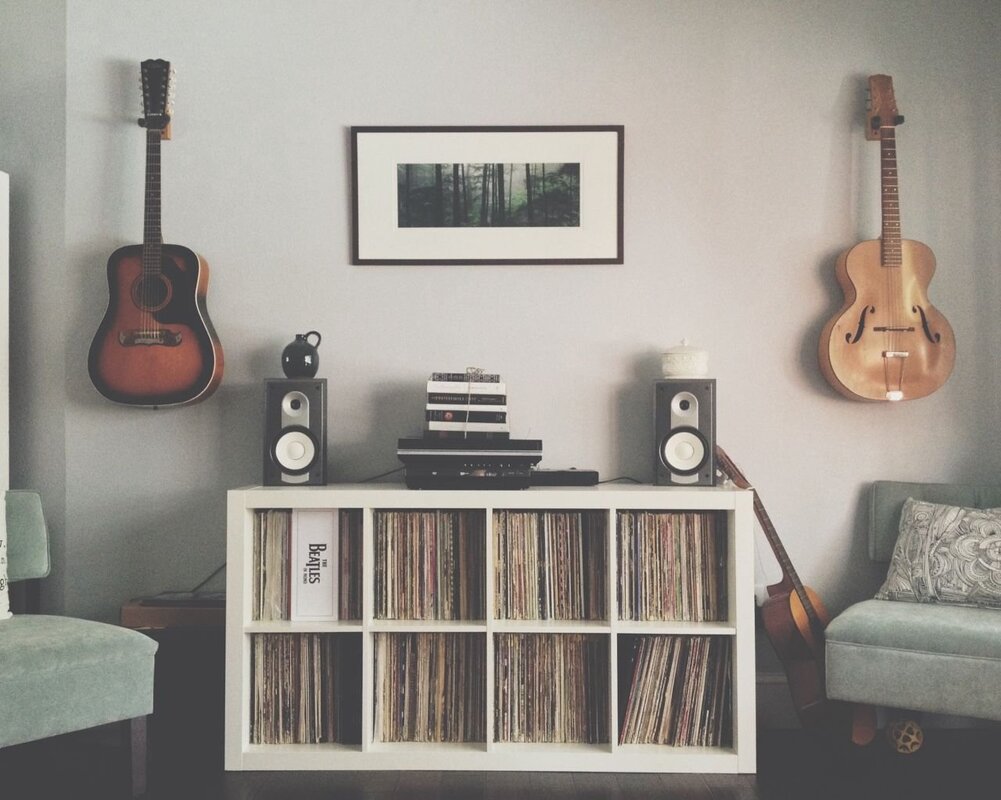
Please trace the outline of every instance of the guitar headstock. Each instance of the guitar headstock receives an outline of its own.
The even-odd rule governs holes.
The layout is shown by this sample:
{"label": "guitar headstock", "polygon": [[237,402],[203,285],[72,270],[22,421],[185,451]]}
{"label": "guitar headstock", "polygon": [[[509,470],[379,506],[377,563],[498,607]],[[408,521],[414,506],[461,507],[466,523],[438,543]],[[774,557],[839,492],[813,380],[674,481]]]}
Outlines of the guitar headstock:
{"label": "guitar headstock", "polygon": [[899,114],[896,104],[891,76],[885,75],[873,75],[868,78],[869,92],[869,112],[867,116],[866,138],[870,140],[877,140],[881,139],[880,129],[884,127],[894,127],[904,122],[904,117]]}
{"label": "guitar headstock", "polygon": [[170,124],[173,102],[173,71],[169,62],[162,59],[150,59],[141,62],[141,81],[143,108],[143,117],[139,119],[139,125],[150,130],[157,130],[161,132],[161,138],[170,139]]}

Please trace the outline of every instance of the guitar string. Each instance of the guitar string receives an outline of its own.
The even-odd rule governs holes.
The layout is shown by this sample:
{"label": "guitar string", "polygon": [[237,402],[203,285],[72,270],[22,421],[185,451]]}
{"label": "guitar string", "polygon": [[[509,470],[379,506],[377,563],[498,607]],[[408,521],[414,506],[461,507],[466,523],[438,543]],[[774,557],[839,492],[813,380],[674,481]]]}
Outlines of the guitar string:
{"label": "guitar string", "polygon": [[142,293],[143,306],[142,313],[142,335],[154,341],[157,334],[157,322],[153,310],[155,288],[153,284],[157,271],[156,266],[162,256],[158,222],[159,214],[159,199],[160,151],[161,133],[157,128],[147,130],[148,172],[147,179],[148,191],[146,225],[147,229],[148,249],[144,254]]}
{"label": "guitar string", "polygon": [[[894,131],[893,148],[893,193],[895,220],[895,243],[897,262],[898,299],[899,304],[898,311],[902,315],[901,326],[906,327],[910,317],[907,310],[903,284],[903,250],[902,229],[900,209],[899,174],[899,162]],[[905,348],[909,355],[901,359],[898,377],[900,391],[904,389],[904,373],[910,358],[911,343],[914,336],[904,336],[905,331],[898,337],[901,341],[898,347]]]}
{"label": "guitar string", "polygon": [[[885,302],[888,313],[888,330],[885,337],[886,352],[891,353],[896,352],[897,311],[895,302],[894,269],[891,251],[891,233],[892,221],[888,207],[891,182],[888,171],[892,169],[891,151],[893,139],[893,127],[882,127],[880,131],[881,159],[881,200],[882,222],[881,265],[885,275],[884,284],[886,288]],[[884,355],[884,383],[887,397],[892,389],[895,356]]]}
{"label": "guitar string", "polygon": [[[900,315],[901,286],[900,279],[900,228],[896,198],[897,174],[897,151],[896,132],[890,127],[890,140],[887,156],[892,179],[889,182],[890,195],[889,199],[891,211],[890,220],[890,236],[893,254],[891,266],[891,279],[894,285],[893,302],[893,352],[900,352],[901,338],[900,328],[903,321]],[[894,356],[895,387],[899,390],[904,389],[900,379],[903,362],[899,356]]]}
{"label": "guitar string", "polygon": [[[890,156],[893,131],[892,128],[885,128],[883,134],[883,185],[884,239],[885,257],[888,282],[890,289],[887,299],[888,307],[890,311],[890,352],[895,352],[896,344],[896,330],[897,326],[895,297],[893,283],[894,271],[892,253],[892,216],[888,210],[889,198],[887,194],[891,182],[887,173],[891,168],[892,160]],[[894,362],[893,358],[888,358],[889,377],[887,391],[891,391],[893,387],[893,368]]]}

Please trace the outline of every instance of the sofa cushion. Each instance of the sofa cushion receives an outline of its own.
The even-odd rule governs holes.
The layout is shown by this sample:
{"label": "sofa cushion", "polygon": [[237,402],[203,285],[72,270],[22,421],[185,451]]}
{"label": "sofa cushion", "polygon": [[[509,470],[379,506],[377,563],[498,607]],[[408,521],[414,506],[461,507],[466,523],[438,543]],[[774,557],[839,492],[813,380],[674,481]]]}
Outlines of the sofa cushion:
{"label": "sofa cushion", "polygon": [[877,599],[930,603],[946,603],[1001,608],[1001,509],[984,510],[927,502],[908,498],[903,505],[898,536],[886,580],[876,595]]}
{"label": "sofa cushion", "polygon": [[826,684],[828,696],[832,699],[988,719],[1001,720],[1001,692],[985,691],[984,687],[1001,685],[1001,612],[993,609],[869,600],[852,606],[833,619],[826,629]]}
{"label": "sofa cushion", "polygon": [[153,704],[153,663],[158,643],[138,632],[99,622],[64,617],[40,615],[16,615],[0,626],[0,747],[149,714]]}

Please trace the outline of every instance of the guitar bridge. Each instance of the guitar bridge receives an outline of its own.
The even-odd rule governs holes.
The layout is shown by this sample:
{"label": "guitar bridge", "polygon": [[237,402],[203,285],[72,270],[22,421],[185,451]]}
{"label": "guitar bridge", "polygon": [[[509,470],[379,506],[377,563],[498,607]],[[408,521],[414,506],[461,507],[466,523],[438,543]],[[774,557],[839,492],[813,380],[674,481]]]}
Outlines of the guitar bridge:
{"label": "guitar bridge", "polygon": [[175,347],[181,344],[182,336],[180,332],[163,329],[139,330],[119,331],[119,344],[126,347],[139,346],[160,346]]}

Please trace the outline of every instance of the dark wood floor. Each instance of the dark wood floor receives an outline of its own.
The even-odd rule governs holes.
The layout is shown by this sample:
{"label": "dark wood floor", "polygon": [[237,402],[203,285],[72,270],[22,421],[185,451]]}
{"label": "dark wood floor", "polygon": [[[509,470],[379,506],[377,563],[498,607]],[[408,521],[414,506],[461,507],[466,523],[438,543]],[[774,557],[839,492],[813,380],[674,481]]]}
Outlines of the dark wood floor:
{"label": "dark wood floor", "polygon": [[[539,798],[543,800],[758,800],[924,800],[999,796],[998,754],[1001,750],[1001,731],[989,730],[928,730],[924,747],[912,756],[898,756],[881,740],[863,749],[801,731],[764,732],[759,738],[758,774],[751,776],[643,774],[416,772],[389,773],[225,773],[221,767],[221,747],[192,733],[171,750],[153,740],[149,800],[470,800],[499,800],[509,798]],[[74,800],[87,797],[108,800],[126,796],[124,751],[107,728],[103,735],[76,734],[0,750],[0,796],[38,800]]]}

